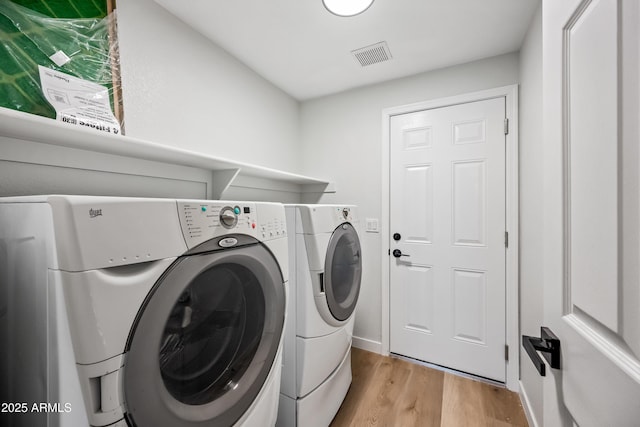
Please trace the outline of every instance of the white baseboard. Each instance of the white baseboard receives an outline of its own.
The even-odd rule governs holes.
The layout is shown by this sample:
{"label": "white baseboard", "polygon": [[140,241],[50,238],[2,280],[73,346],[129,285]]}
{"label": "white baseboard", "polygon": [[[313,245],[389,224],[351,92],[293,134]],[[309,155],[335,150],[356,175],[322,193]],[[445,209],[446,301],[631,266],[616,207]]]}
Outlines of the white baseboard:
{"label": "white baseboard", "polygon": [[379,342],[371,340],[364,338],[353,336],[352,342],[352,346],[360,349],[365,350],[379,354],[382,354],[382,344]]}
{"label": "white baseboard", "polygon": [[519,381],[519,386],[520,390],[519,393],[520,398],[528,423],[530,427],[539,427],[536,417],[532,410],[530,402],[525,389],[523,386],[522,381]]}

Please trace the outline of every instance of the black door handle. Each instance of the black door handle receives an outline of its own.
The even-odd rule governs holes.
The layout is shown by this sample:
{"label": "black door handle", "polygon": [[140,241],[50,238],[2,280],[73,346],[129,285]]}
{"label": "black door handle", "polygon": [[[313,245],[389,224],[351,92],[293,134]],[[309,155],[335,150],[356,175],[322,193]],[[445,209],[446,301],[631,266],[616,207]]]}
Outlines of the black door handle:
{"label": "black door handle", "polygon": [[405,257],[409,257],[409,255],[407,254],[402,254],[402,253],[400,249],[394,249],[392,253],[393,256],[397,258],[399,258],[403,256]]}
{"label": "black door handle", "polygon": [[546,366],[544,362],[537,353],[537,351],[541,351],[544,357],[553,369],[560,369],[560,340],[548,327],[541,327],[541,336],[540,338],[523,335],[522,338],[522,343],[524,348],[542,377],[546,375]]}

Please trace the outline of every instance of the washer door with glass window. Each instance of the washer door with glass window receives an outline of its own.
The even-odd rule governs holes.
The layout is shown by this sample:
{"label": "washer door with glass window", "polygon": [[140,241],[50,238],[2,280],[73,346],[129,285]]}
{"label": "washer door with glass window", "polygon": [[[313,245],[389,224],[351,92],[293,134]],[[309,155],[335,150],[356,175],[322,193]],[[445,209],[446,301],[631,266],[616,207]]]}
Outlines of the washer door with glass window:
{"label": "washer door with glass window", "polygon": [[325,260],[324,283],[326,298],[329,310],[334,318],[339,321],[345,321],[351,316],[355,309],[358,299],[360,288],[362,271],[361,250],[359,239],[356,231],[350,223],[344,223],[335,229],[329,241]]}
{"label": "washer door with glass window", "polygon": [[237,422],[250,407],[260,392],[274,364],[283,329],[285,312],[285,291],[281,271],[271,252],[260,244],[180,257],[155,284],[139,313],[129,338],[123,376],[124,395],[129,423],[135,426],[230,426]]}

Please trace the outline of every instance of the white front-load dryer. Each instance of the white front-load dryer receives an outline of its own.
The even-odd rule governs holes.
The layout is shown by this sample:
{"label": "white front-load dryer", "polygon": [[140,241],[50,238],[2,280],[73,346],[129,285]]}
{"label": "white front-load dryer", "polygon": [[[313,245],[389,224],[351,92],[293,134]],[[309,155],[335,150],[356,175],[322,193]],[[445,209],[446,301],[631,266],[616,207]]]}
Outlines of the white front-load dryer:
{"label": "white front-load dryer", "polygon": [[0,199],[0,280],[3,353],[0,367],[2,382],[0,401],[18,404],[3,415],[2,426],[141,426],[273,426],[276,419],[281,368],[282,334],[285,320],[288,267],[286,225],[283,205],[266,203],[69,196],[43,196]]}
{"label": "white front-load dryer", "polygon": [[280,402],[277,425],[282,427],[299,426],[327,426],[336,414],[347,392],[351,382],[350,352],[353,330],[354,314],[360,290],[362,270],[361,248],[357,230],[358,224],[357,207],[350,205],[285,205],[289,235],[290,300],[286,327]]}

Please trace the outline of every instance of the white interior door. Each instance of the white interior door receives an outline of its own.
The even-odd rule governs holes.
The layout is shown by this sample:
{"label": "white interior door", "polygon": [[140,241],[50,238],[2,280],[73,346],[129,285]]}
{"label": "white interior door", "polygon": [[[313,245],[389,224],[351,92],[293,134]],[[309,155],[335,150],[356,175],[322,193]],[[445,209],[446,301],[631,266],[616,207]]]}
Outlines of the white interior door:
{"label": "white interior door", "polygon": [[545,255],[544,264],[545,322],[561,340],[561,370],[551,370],[544,381],[544,425],[617,426],[637,426],[640,422],[640,215],[639,173],[640,159],[638,60],[640,12],[637,0],[548,0],[543,4],[543,26],[545,190]]}
{"label": "white interior door", "polygon": [[491,99],[393,116],[390,121],[390,231],[392,235],[390,247],[390,352],[402,355],[504,382],[505,376],[505,97]]}

